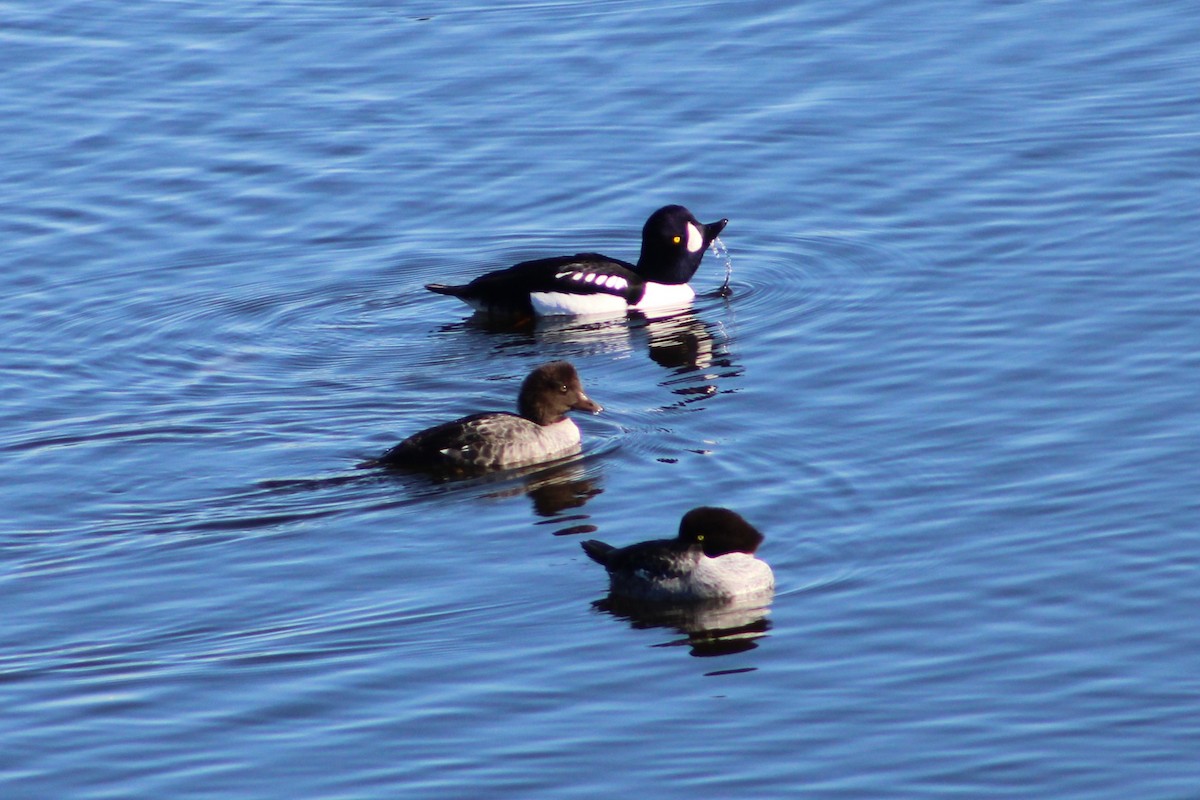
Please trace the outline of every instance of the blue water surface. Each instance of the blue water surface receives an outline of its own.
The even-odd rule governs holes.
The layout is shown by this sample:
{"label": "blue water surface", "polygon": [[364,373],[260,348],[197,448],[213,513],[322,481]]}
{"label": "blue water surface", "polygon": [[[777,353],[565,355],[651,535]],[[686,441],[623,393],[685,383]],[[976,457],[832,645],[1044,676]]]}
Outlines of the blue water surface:
{"label": "blue water surface", "polygon": [[[0,609],[0,796],[7,798],[776,797],[1187,798],[1200,783],[1200,433],[1200,13],[1193,2],[768,2],[601,0],[507,4],[18,0],[0,3]],[[726,260],[707,255],[689,312],[661,320],[560,321],[518,331],[481,325],[463,304],[421,289],[530,258],[591,249],[634,260],[645,216],[664,203],[684,203],[705,221],[726,217],[731,296],[721,296]],[[684,510],[726,504],[763,529],[778,588],[771,607],[720,621],[630,615],[605,606],[606,578],[577,546],[584,534],[619,544],[672,535]],[[570,358],[605,414],[582,419],[584,457],[548,470],[449,484],[357,468],[407,433],[459,414],[512,407],[518,382],[538,362]]]}

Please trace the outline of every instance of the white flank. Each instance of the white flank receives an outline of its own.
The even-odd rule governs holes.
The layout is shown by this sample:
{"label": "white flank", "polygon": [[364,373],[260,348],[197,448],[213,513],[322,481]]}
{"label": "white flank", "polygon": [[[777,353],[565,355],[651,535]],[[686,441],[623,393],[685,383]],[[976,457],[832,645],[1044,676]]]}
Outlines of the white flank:
{"label": "white flank", "polygon": [[531,292],[530,299],[535,313],[542,316],[567,315],[583,315],[623,313],[628,307],[625,298],[605,293],[585,294],[578,294],[566,292]]}

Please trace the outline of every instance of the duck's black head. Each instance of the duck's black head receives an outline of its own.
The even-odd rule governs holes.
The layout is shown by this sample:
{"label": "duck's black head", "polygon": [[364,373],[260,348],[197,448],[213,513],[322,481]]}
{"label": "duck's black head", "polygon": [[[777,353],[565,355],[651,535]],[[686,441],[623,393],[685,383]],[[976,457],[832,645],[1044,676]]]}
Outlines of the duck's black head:
{"label": "duck's black head", "polygon": [[667,284],[683,284],[688,282],[695,273],[708,246],[721,232],[729,221],[725,218],[709,224],[700,223],[687,208],[677,205],[670,205],[659,209],[650,216],[643,228],[641,253],[637,265],[637,271],[645,280]]}
{"label": "duck's black head", "polygon": [[525,379],[521,387],[518,399],[518,410],[521,416],[540,425],[548,425],[562,420],[569,410],[589,411],[596,414],[602,411],[602,407],[591,400],[584,391],[579,377],[574,367],[568,361],[557,361],[544,364],[532,371]]}
{"label": "duck's black head", "polygon": [[753,554],[764,539],[763,535],[736,512],[721,507],[699,507],[686,512],[681,521],[678,536],[681,541],[700,545],[706,556],[715,557],[735,552]]}

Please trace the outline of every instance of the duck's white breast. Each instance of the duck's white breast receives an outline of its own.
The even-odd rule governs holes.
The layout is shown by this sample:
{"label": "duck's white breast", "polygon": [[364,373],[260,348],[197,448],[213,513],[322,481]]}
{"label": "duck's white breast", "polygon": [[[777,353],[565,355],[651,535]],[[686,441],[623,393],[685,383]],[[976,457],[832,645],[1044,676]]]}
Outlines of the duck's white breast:
{"label": "duck's white breast", "polygon": [[568,417],[558,422],[550,425],[540,427],[539,431],[545,451],[555,456],[564,455],[569,451],[578,448],[581,442],[581,434],[575,422]]}
{"label": "duck's white breast", "polygon": [[678,602],[716,600],[727,600],[772,592],[775,578],[769,565],[751,554],[731,553],[714,558],[698,554],[687,561],[680,573],[664,577],[655,570],[634,569],[631,573],[610,573],[613,591],[626,596],[653,601]]}
{"label": "duck's white breast", "polygon": [[774,588],[774,578],[770,565],[751,554],[741,553],[730,553],[713,558],[700,557],[693,573],[694,586],[698,596],[709,598],[730,597],[768,590]]}
{"label": "duck's white breast", "polygon": [[506,467],[520,466],[555,459],[572,454],[580,449],[581,437],[579,429],[571,419],[565,417],[562,421],[546,426],[529,425],[529,434],[497,443],[501,466]]}
{"label": "duck's white breast", "polygon": [[512,468],[555,459],[572,454],[580,449],[581,436],[578,427],[568,418],[544,427],[514,415],[498,415],[495,419],[482,421],[476,427],[475,433],[481,441],[464,444],[459,450],[442,450],[443,454],[453,460],[461,460],[490,468]]}
{"label": "duck's white breast", "polygon": [[642,299],[631,307],[640,310],[687,306],[695,298],[695,291],[687,284],[661,284],[647,281]]}

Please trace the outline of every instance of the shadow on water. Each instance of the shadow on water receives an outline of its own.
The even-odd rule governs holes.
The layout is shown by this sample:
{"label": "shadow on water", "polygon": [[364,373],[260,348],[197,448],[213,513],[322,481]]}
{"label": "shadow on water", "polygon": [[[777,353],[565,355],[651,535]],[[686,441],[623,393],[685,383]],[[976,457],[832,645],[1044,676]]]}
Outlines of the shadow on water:
{"label": "shadow on water", "polygon": [[[598,462],[594,457],[577,454],[556,462],[466,476],[449,476],[402,469],[379,467],[365,461],[356,472],[323,478],[268,480],[257,482],[257,487],[274,495],[325,491],[354,486],[392,485],[402,490],[407,501],[419,501],[452,493],[462,493],[488,499],[499,499],[523,496],[529,497],[535,515],[545,518],[544,524],[587,519],[587,515],[574,515],[565,519],[559,516],[562,512],[581,508],[594,497],[603,492]],[[556,535],[594,531],[594,526],[578,525],[563,531],[555,531]]]}
{"label": "shadow on water", "polygon": [[[581,458],[546,468],[534,468],[519,478],[520,484],[484,494],[491,499],[523,495],[529,496],[535,515],[547,518],[557,518],[564,511],[581,508],[594,497],[602,493],[599,475],[588,475]],[[556,536],[566,533],[586,532],[575,528],[595,529],[591,526],[575,526],[564,531],[555,531]],[[587,519],[586,515],[573,515],[569,520]],[[562,519],[549,519],[544,522],[558,522]],[[517,476],[511,476],[509,480],[515,480]]]}
{"label": "shadow on water", "polygon": [[[659,383],[683,399],[673,405],[685,405],[720,393],[716,381],[740,376],[743,370],[731,353],[731,337],[724,324],[707,322],[696,309],[683,309],[660,315],[649,315],[635,310],[627,314],[597,317],[547,317],[517,322],[495,318],[478,312],[464,320],[439,327],[438,333],[480,338],[495,355],[507,355],[511,351],[570,359],[597,355],[618,356],[643,351],[653,363],[671,372],[672,376]],[[714,293],[710,299],[722,300]]]}
{"label": "shadow on water", "polygon": [[683,638],[660,643],[654,647],[690,647],[690,655],[697,657],[710,657],[728,655],[749,651],[758,647],[758,640],[767,635],[772,626],[768,617],[773,591],[730,600],[680,604],[659,604],[633,600],[612,594],[592,604],[594,609],[625,621],[634,629],[662,628],[682,634]]}

